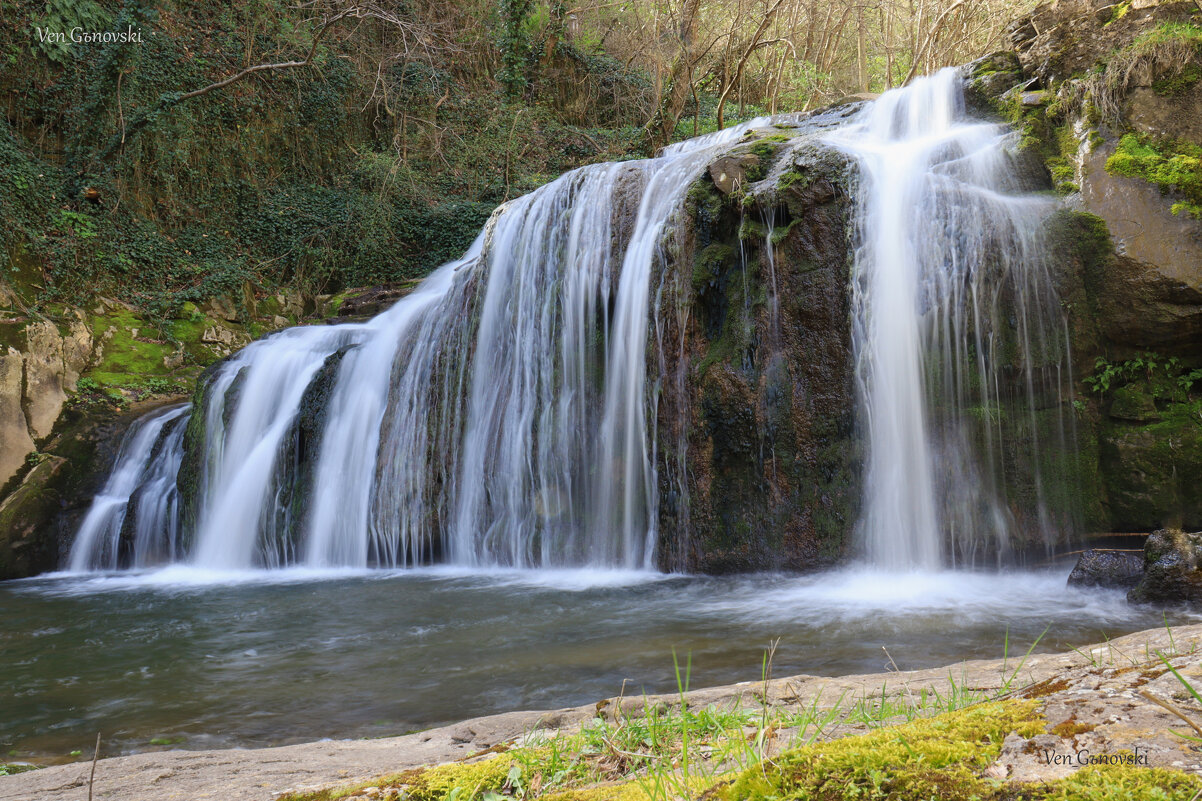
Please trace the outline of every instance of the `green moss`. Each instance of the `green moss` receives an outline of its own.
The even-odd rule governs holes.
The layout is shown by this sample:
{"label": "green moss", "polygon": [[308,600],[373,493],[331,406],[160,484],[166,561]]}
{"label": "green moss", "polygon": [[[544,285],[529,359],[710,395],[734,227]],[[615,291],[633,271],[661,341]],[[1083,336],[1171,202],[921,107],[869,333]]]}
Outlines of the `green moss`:
{"label": "green moss", "polygon": [[1054,184],[1058,191],[1064,192],[1067,187],[1072,187],[1072,191],[1076,191],[1075,176],[1075,165],[1067,159],[1058,156],[1047,159],[1046,163]]}
{"label": "green moss", "polygon": [[1133,383],[1115,389],[1113,395],[1109,413],[1112,418],[1141,422],[1157,420],[1161,417],[1151,396],[1140,383]]}
{"label": "green moss", "polygon": [[1185,215],[1195,219],[1202,219],[1202,205],[1185,202],[1177,202],[1172,205],[1170,209],[1171,213],[1175,216]]}
{"label": "green moss", "polygon": [[169,344],[156,338],[152,326],[132,312],[121,310],[94,317],[91,324],[94,341],[102,345],[102,355],[100,361],[86,374],[99,385],[109,387],[138,385],[146,376],[160,376],[169,372],[164,360],[175,350]]}
{"label": "green moss", "polygon": [[790,141],[790,137],[782,134],[777,134],[764,137],[756,140],[750,150],[762,159],[767,160],[774,158],[779,151],[782,144]]}
{"label": "green moss", "polygon": [[741,240],[763,241],[766,236],[766,230],[762,222],[746,217],[741,222],[738,235]]}
{"label": "green moss", "polygon": [[721,214],[723,207],[722,197],[716,189],[711,181],[703,179],[694,183],[690,188],[686,196],[686,202],[701,225],[713,225]]}
{"label": "green moss", "polygon": [[[257,304],[257,313],[266,316],[282,315],[283,311],[283,305],[277,295],[269,295]],[[182,308],[179,317],[187,317],[190,315]],[[194,304],[183,304],[195,308]]]}
{"label": "green moss", "polygon": [[41,766],[23,763],[8,763],[0,762],[0,776],[14,775],[20,773],[38,769]]}
{"label": "green moss", "polygon": [[622,783],[572,789],[540,796],[541,801],[649,801],[657,797],[639,782],[628,781]]}
{"label": "green moss", "polygon": [[1202,78],[1202,68],[1195,64],[1184,65],[1180,70],[1171,72],[1154,80],[1152,86],[1154,92],[1164,97],[1175,97],[1183,94],[1193,88]]}
{"label": "green moss", "polygon": [[1162,192],[1176,191],[1185,195],[1192,205],[1202,203],[1202,147],[1190,143],[1167,140],[1157,142],[1149,137],[1135,134],[1127,134],[1122,137],[1116,150],[1106,162],[1106,170],[1112,174],[1141,179],[1159,187]]}
{"label": "green moss", "polygon": [[352,293],[350,290],[339,293],[331,298],[327,306],[327,313],[331,316],[337,316],[340,310],[342,305]]}
{"label": "green moss", "polygon": [[973,80],[987,77],[1001,73],[1009,74],[1022,71],[1016,55],[1011,51],[1005,50],[993,53],[980,59],[973,69],[971,76]]}
{"label": "green moss", "polygon": [[[473,764],[454,764],[411,770],[344,787],[282,795],[279,801],[337,801],[373,785],[385,793],[395,790],[408,801],[476,801],[491,797],[542,798],[548,801],[641,801],[645,799],[685,797],[725,801],[846,801],[870,799],[938,799],[948,801],[1166,801],[1190,798],[1202,788],[1202,778],[1178,771],[1121,764],[1089,765],[1062,779],[1036,783],[1005,783],[980,776],[999,756],[1005,737],[1014,732],[1028,738],[1046,732],[1036,700],[1012,700],[980,704],[900,725],[879,728],[865,734],[807,745],[733,772],[716,774],[681,769],[632,775],[629,765],[615,780],[579,787],[544,787],[543,794],[530,794],[532,777],[569,784],[597,779],[596,773],[564,779],[577,759],[589,759],[587,748],[577,740],[567,752],[559,748],[523,748]],[[1058,727],[1067,736],[1085,731],[1087,726]]]}
{"label": "green moss", "polygon": [[[1055,145],[1056,151],[1055,155],[1048,156],[1045,161],[1057,191],[1063,194],[1079,191],[1079,187],[1075,184],[1076,174],[1076,158],[1079,145],[1079,141],[1073,130],[1072,126],[1066,124],[1052,128],[1052,135]],[[1050,108],[1047,113],[1052,114]]]}
{"label": "green moss", "polygon": [[1151,422],[1105,421],[1099,436],[1099,458],[1115,530],[1146,531],[1172,524],[1195,528],[1202,526],[1202,501],[1196,491],[1202,480],[1202,399],[1185,402],[1167,403],[1159,412],[1160,419]]}
{"label": "green moss", "polygon": [[1202,792],[1202,778],[1176,771],[1159,768],[1134,768],[1124,765],[1090,765],[1065,778],[1052,783],[1033,794],[1033,798],[1049,801],[1155,801],[1172,801],[1197,797],[1197,793]]}
{"label": "green moss", "polygon": [[1053,252],[1078,259],[1087,272],[1095,271],[1106,265],[1113,254],[1113,245],[1107,224],[1101,217],[1090,213],[1062,209],[1052,215],[1047,222],[1047,232]]}
{"label": "green moss", "polygon": [[810,184],[811,179],[800,171],[794,168],[787,171],[783,174],[777,184],[778,191],[784,191],[792,186],[797,185],[799,189],[803,189]]}
{"label": "green moss", "polygon": [[1054,187],[1063,195],[1077,190],[1075,164],[1080,141],[1069,123],[1055,124],[1060,121],[1058,104],[1027,106],[1022,103],[1022,93],[1012,92],[1001,109],[1003,115],[1020,133],[1019,150],[1037,153],[1048,168]]}
{"label": "green moss", "polygon": [[26,320],[14,321],[0,320],[0,353],[4,348],[11,347],[20,350],[24,350],[26,341],[25,329],[28,324]]}
{"label": "green moss", "polygon": [[695,292],[702,293],[708,288],[715,286],[724,269],[733,263],[735,255],[733,248],[724,244],[715,243],[704,248],[696,257],[692,278],[692,284]]}
{"label": "green moss", "polygon": [[100,351],[100,358],[83,377],[91,389],[110,394],[116,390],[144,390],[156,393],[181,391],[183,385],[190,384],[201,368],[221,358],[225,352],[202,340],[207,329],[226,327],[238,332],[238,327],[208,318],[193,304],[187,303],[181,306],[178,318],[155,324],[135,312],[120,308],[110,310],[91,318],[89,324],[95,342]]}
{"label": "green moss", "polygon": [[43,288],[44,277],[40,263],[28,253],[24,247],[16,245],[8,249],[8,269],[3,269],[3,261],[0,259],[0,278],[14,290],[19,298],[27,304],[32,304]]}
{"label": "green moss", "polygon": [[744,772],[714,796],[727,801],[757,801],[770,799],[917,798],[961,798],[982,797],[992,794],[993,786],[976,775],[998,757],[1005,736],[1015,731],[1027,738],[1043,732],[1045,723],[1037,714],[1032,701],[1012,701],[986,704],[861,735],[807,746],[776,758],[770,767],[761,765]]}
{"label": "green moss", "polygon": [[276,801],[333,801],[350,796],[369,786],[384,788],[403,788],[403,797],[408,801],[444,801],[452,797],[460,801],[469,801],[480,798],[489,791],[496,792],[504,786],[516,764],[506,757],[495,757],[469,764],[454,763],[432,768],[420,768],[386,776],[354,785],[311,792],[286,793]]}
{"label": "green moss", "polygon": [[793,219],[787,225],[774,227],[770,236],[770,240],[773,245],[778,245],[784,241],[793,229],[800,221],[800,219]]}
{"label": "green moss", "polygon": [[1135,50],[1171,43],[1184,43],[1202,50],[1202,26],[1184,22],[1166,21],[1137,37],[1131,46]]}

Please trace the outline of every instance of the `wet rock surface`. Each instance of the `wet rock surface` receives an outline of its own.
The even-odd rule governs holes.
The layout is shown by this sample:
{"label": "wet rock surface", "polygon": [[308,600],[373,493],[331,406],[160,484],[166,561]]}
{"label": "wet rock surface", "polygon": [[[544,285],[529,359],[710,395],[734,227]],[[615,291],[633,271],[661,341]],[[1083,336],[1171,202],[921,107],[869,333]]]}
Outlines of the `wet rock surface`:
{"label": "wet rock surface", "polygon": [[317,300],[297,292],[284,292],[261,299],[219,297],[206,303],[204,309],[186,302],[174,318],[154,326],[119,299],[97,297],[86,308],[56,307],[53,316],[32,315],[19,291],[0,281],[0,580],[27,576],[57,568],[95,491],[104,483],[126,427],[134,417],[161,404],[180,400],[203,366],[227,356],[251,342],[258,332],[303,322],[304,316],[321,313]]}
{"label": "wet rock surface", "polygon": [[1128,594],[1128,600],[1139,603],[1186,603],[1202,609],[1202,532],[1188,533],[1178,530],[1165,529],[1154,532],[1148,539],[1144,547],[1142,579]]}
{"label": "wet rock surface", "polygon": [[1098,320],[1107,339],[1131,348],[1141,348],[1194,356],[1202,355],[1202,236],[1202,223],[1185,214],[1174,215],[1170,210],[1172,198],[1167,198],[1155,187],[1141,180],[1108,173],[1105,166],[1116,146],[1108,141],[1085,157],[1081,175],[1081,200],[1083,208],[1104,220],[1113,240],[1115,255],[1106,268],[1098,271],[1092,283]]}
{"label": "wet rock surface", "polygon": [[1090,549],[1083,553],[1068,578],[1068,586],[1118,588],[1129,589],[1138,584],[1143,575],[1144,570],[1142,554],[1135,552],[1123,552],[1101,549]]}
{"label": "wet rock surface", "polygon": [[681,244],[663,279],[675,294],[661,304],[663,363],[655,366],[664,377],[657,424],[660,455],[660,565],[667,569],[718,573],[778,569],[811,570],[833,563],[846,549],[859,497],[849,302],[849,161],[821,141],[821,135],[844,116],[842,108],[801,121],[797,128],[781,127],[754,132],[728,154],[717,158],[689,191]]}

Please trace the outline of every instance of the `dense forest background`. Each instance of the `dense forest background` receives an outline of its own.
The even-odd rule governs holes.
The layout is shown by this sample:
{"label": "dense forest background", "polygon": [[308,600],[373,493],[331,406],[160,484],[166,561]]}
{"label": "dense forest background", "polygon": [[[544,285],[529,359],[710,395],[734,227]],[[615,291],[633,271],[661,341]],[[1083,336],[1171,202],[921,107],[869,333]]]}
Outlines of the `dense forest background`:
{"label": "dense forest background", "polygon": [[[112,294],[164,321],[184,303],[219,296],[247,299],[285,285],[311,293],[416,278],[463,251],[497,205],[585,162],[641,157],[666,144],[765,113],[811,109],[853,93],[880,91],[941,66],[964,62],[999,45],[1004,23],[1032,4],[1023,0],[588,0],[404,0],[380,2],[252,0],[247,3],[19,0],[0,3],[0,208],[0,264],[31,310],[84,301],[98,292]],[[43,42],[42,31],[139,31],[142,41],[101,44]]]}

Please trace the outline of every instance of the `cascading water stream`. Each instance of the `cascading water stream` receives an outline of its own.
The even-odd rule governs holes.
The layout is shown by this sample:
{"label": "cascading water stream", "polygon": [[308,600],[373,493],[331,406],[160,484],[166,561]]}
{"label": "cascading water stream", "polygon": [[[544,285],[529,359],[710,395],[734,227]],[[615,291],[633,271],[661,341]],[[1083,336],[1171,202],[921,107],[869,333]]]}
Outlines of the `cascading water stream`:
{"label": "cascading water stream", "polygon": [[[404,566],[434,561],[473,566],[595,566],[648,570],[654,564],[657,506],[653,402],[646,375],[652,273],[684,193],[715,152],[761,120],[669,147],[657,159],[590,166],[571,172],[498,210],[468,254],[434,272],[416,291],[368,323],[291,328],[254,343],[215,369],[192,420],[201,437],[173,439],[170,451],[190,492],[175,524],[192,533],[187,562],[220,570],[284,566]],[[105,538],[85,527],[70,556],[71,569],[113,568],[115,560],[96,543]],[[131,457],[120,461],[115,473],[135,491],[148,478],[142,464]]]}
{"label": "cascading water stream", "polygon": [[[1040,439],[1035,412],[1049,394],[1059,406],[1069,349],[1057,296],[1048,273],[1039,231],[1055,201],[1025,192],[1014,159],[1017,135],[1005,125],[973,119],[966,114],[959,74],[951,68],[884,95],[864,109],[848,127],[829,137],[832,143],[857,158],[861,171],[855,226],[857,242],[852,282],[853,328],[857,378],[868,450],[861,531],[869,562],[878,568],[933,570],[946,564],[947,555],[970,563],[979,550],[1004,556],[1014,512],[1007,506],[1006,475],[999,445],[1003,416],[1026,415],[1029,438],[1023,457],[1032,468],[1041,527],[1050,527],[1040,495]],[[1066,435],[1059,423],[1053,436]]]}
{"label": "cascading water stream", "polygon": [[178,556],[178,494],[176,479],[180,464],[182,440],[190,406],[186,404],[155,411],[134,422],[122,442],[114,469],[100,493],[96,496],[78,531],[70,556],[69,569],[73,571],[92,569],[116,569],[122,560],[122,533],[126,531],[131,556],[128,560],[135,568],[157,560],[172,560]]}

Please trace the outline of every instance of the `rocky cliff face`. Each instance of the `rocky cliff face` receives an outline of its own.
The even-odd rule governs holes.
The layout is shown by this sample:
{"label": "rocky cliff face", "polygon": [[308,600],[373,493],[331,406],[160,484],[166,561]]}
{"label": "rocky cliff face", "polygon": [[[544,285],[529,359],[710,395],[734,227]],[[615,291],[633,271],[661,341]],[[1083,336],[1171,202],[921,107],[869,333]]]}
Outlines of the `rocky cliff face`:
{"label": "rocky cliff face", "polygon": [[1080,380],[1078,414],[1082,454],[1095,460],[1100,487],[1086,502],[1088,530],[1141,532],[1167,526],[1202,527],[1202,506],[1196,489],[1202,482],[1202,297],[1202,10],[1194,3],[1137,0],[1115,4],[1091,0],[1064,0],[1041,6],[1011,26],[1013,56],[1001,55],[978,66],[976,84],[1024,133],[1024,146],[1042,157],[1068,208],[1060,234],[1065,251],[1075,259],[1085,290],[1069,299],[1075,366]]}

